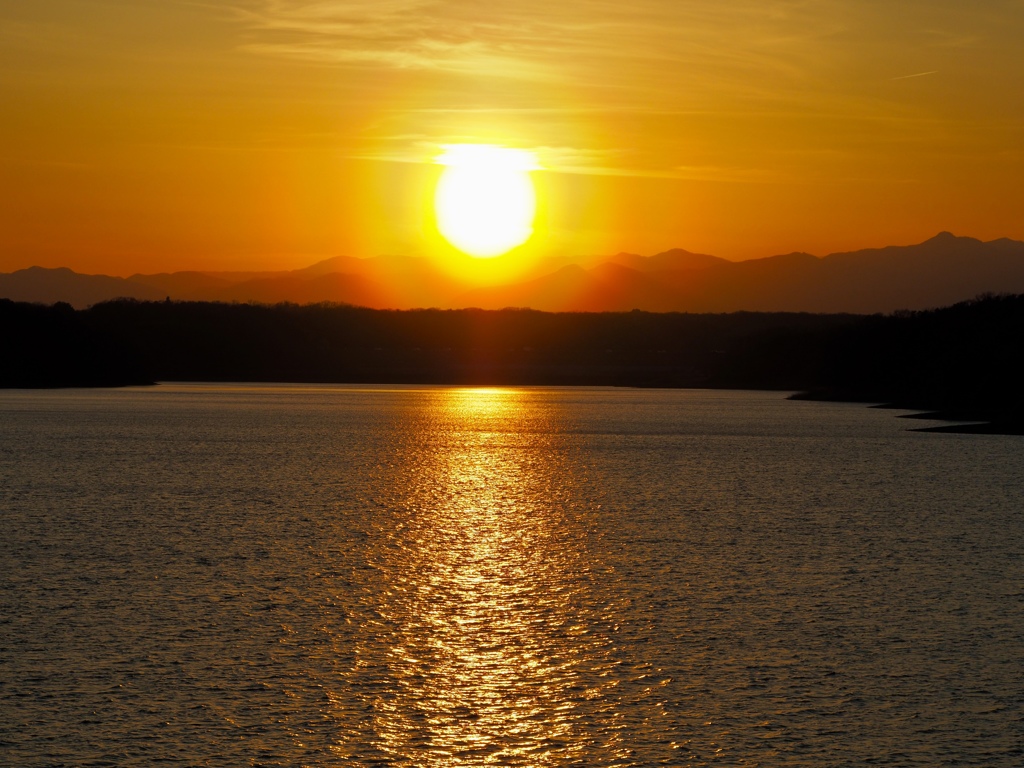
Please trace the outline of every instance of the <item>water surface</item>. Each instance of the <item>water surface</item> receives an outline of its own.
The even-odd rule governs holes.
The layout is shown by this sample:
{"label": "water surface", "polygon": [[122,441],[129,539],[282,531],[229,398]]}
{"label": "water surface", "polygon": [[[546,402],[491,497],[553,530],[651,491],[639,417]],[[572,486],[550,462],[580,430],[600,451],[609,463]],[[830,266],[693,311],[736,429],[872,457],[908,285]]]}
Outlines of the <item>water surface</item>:
{"label": "water surface", "polygon": [[15,765],[517,766],[806,765],[1019,766],[1024,760],[1024,460],[1024,437],[914,433],[892,413],[851,405],[786,401],[776,393],[589,389],[478,389],[291,386],[167,385],[134,391],[0,392],[0,763]]}

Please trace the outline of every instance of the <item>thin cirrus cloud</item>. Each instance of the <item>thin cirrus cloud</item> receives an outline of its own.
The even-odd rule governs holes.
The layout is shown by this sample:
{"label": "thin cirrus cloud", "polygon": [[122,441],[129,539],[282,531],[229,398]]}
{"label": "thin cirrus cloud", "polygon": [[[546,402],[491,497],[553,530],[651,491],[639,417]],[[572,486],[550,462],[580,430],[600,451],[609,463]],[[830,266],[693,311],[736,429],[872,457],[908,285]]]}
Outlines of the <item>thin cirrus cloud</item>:
{"label": "thin cirrus cloud", "polygon": [[[537,78],[541,76],[520,53],[530,43],[521,36],[517,39],[481,13],[453,13],[450,5],[401,0],[377,2],[291,2],[271,0],[261,6],[238,9],[239,18],[250,34],[250,39],[241,46],[244,50],[330,64],[371,67],[380,66],[404,69],[435,69],[450,72]],[[506,33],[500,44],[494,44],[499,31]]]}
{"label": "thin cirrus cloud", "polygon": [[[517,111],[521,125],[528,110],[552,119],[527,140],[538,146],[580,146],[572,163],[556,158],[549,165],[577,172],[703,177],[725,167],[722,178],[758,178],[761,171],[728,169],[729,162],[681,162],[671,154],[674,139],[694,124],[688,114],[718,114],[721,122],[737,127],[745,116],[769,115],[768,122],[830,117],[868,128],[850,128],[859,141],[882,125],[916,124],[949,107],[950,96],[927,95],[909,104],[907,91],[887,91],[882,84],[898,80],[914,81],[950,67],[965,76],[999,56],[1015,68],[1005,30],[1021,20],[1020,6],[989,0],[969,11],[949,0],[908,0],[897,7],[874,0],[796,0],[717,2],[706,0],[638,0],[629,4],[583,0],[493,0],[487,4],[465,0],[255,0],[237,10],[245,52],[361,70],[364,83],[378,71],[430,80],[434,103],[412,98],[388,77],[390,92],[361,91],[358,97],[393,110],[386,122],[390,133],[433,133],[439,141],[452,140],[451,126],[459,115],[472,120],[489,111],[497,120]],[[596,113],[635,116],[611,143],[579,138]],[[641,133],[648,158],[633,157],[621,147],[637,146]],[[403,155],[411,159],[421,150],[409,145]],[[423,107],[439,110],[424,117]]]}
{"label": "thin cirrus cloud", "polygon": [[[799,95],[811,87],[822,60],[830,58],[826,43],[844,29],[844,20],[819,8],[842,8],[830,1],[810,9],[803,2],[740,2],[725,7],[711,2],[674,3],[645,0],[630,5],[576,0],[555,4],[538,0],[479,2],[291,0],[271,0],[239,9],[246,52],[360,70],[369,78],[374,72],[389,71],[431,77],[438,111],[425,115],[421,98],[404,113],[395,107],[384,122],[393,133],[432,132],[440,141],[453,139],[450,127],[461,120],[477,125],[488,112],[499,122],[515,112],[519,124],[545,125],[528,138],[548,168],[580,173],[674,177],[693,173],[674,166],[668,157],[657,163],[621,146],[636,146],[636,138],[623,134],[609,142],[581,141],[580,136],[600,113],[635,114],[632,130],[644,130],[648,145],[656,144],[657,130],[649,130],[651,114],[700,111],[723,112],[742,104],[749,108],[798,109]],[[414,160],[423,155],[422,147],[387,142],[387,157]],[[360,96],[376,103],[407,95],[364,92]],[[528,111],[544,120],[529,120]]]}
{"label": "thin cirrus cloud", "polygon": [[983,0],[968,9],[950,0],[907,0],[896,6],[871,0],[795,0],[720,2],[705,0],[638,0],[629,4],[575,0],[553,3],[542,0],[493,0],[487,3],[464,0],[264,0],[235,8],[247,38],[241,46],[248,51],[340,65],[438,70],[481,78],[495,77],[562,82],[608,94],[617,90],[623,103],[633,94],[649,99],[652,93],[706,92],[729,88],[734,94],[762,96],[804,90],[869,69],[871,64],[942,58],[939,51],[1008,43],[1008,30],[1021,27],[1021,5],[1003,0]]}
{"label": "thin cirrus cloud", "polygon": [[[577,84],[593,83],[596,68],[630,83],[629,90],[643,90],[646,83],[631,76],[646,69],[662,84],[706,78],[718,70],[723,79],[741,72],[799,76],[820,43],[845,28],[836,2],[818,3],[811,12],[804,2],[686,3],[649,0],[628,4],[571,0],[556,4],[536,0],[480,2],[438,2],[430,0],[395,0],[380,2],[325,0],[269,0],[263,4],[239,9],[240,18],[251,34],[245,50],[330,63],[431,69],[489,77],[560,80]],[[796,42],[811,48],[804,53],[797,51]]]}
{"label": "thin cirrus cloud", "polygon": [[[566,173],[663,177],[676,177],[681,175],[673,170],[655,171],[623,167],[623,159],[629,155],[629,151],[621,148],[592,148],[584,147],[535,145],[525,148],[534,155],[538,164],[538,170]],[[434,162],[439,154],[438,143],[425,134],[415,134],[384,137],[378,148],[360,156],[364,159],[406,163]],[[476,141],[476,136],[454,136],[456,143],[472,143]]]}

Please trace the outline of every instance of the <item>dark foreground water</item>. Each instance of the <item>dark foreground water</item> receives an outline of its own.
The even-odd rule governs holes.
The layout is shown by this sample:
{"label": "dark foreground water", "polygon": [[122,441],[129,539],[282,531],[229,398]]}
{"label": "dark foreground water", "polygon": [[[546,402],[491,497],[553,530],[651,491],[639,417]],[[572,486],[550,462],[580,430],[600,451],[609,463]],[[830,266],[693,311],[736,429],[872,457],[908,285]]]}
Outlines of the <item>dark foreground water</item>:
{"label": "dark foreground water", "polygon": [[701,391],[409,389],[177,385],[135,391],[0,392],[0,764],[15,766],[377,766],[1021,766],[1024,759],[1024,438],[912,433],[893,413],[849,405],[784,401],[781,394]]}

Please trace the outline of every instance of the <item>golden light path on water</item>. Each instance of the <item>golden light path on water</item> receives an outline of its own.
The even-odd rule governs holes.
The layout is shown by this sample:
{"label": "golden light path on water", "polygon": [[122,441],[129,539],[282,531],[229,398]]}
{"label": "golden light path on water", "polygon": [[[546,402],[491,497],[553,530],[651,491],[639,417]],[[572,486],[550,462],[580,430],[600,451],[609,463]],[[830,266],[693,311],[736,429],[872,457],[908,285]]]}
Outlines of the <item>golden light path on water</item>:
{"label": "golden light path on water", "polygon": [[36,768],[65,765],[306,767],[647,766],[975,766],[1020,768],[1024,733],[1021,663],[1024,653],[1024,551],[1019,488],[1024,487],[1019,438],[911,433],[889,413],[849,404],[787,402],[780,393],[569,388],[483,389],[182,384],[132,390],[10,391],[0,394],[0,491],[7,527],[0,539],[0,644],[0,764]]}
{"label": "golden light path on water", "polygon": [[[374,678],[373,685],[361,685],[380,759],[425,766],[488,765],[564,765],[598,753],[607,765],[630,764],[623,734],[628,727],[622,716],[615,649],[601,604],[589,590],[592,573],[587,548],[588,524],[572,490],[579,478],[567,469],[550,430],[529,430],[522,392],[468,389],[439,392],[430,432],[438,442],[423,445],[421,465],[403,471],[413,490],[387,511],[371,545],[375,583],[368,585],[365,609],[374,619],[361,633],[355,652],[355,678]],[[366,732],[351,734],[366,744]]]}

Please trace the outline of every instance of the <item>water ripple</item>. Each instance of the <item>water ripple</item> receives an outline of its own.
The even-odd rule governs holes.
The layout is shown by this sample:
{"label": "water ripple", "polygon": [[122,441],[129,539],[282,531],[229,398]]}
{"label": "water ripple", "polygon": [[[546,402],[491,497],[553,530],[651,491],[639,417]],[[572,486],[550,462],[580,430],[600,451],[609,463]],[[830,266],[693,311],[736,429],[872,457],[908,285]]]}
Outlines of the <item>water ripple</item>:
{"label": "water ripple", "polygon": [[910,434],[891,414],[833,404],[789,403],[772,394],[585,390],[377,389],[181,385],[141,391],[0,393],[0,563],[0,763],[24,766],[323,766],[978,765],[1009,768],[1024,761],[1024,523],[1019,513],[1024,476],[1020,438]]}

